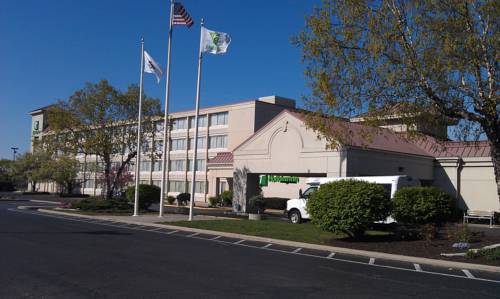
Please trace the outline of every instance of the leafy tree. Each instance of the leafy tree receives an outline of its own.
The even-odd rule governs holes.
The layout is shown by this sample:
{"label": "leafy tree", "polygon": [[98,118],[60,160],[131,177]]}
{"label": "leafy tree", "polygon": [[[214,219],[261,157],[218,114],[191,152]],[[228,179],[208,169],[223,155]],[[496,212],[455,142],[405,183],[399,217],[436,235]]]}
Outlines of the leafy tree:
{"label": "leafy tree", "polygon": [[49,180],[51,177],[47,167],[47,164],[51,159],[49,154],[43,151],[35,151],[32,153],[27,153],[20,155],[14,163],[13,162],[12,173],[16,180],[21,181],[24,187],[29,183],[31,186],[31,191],[35,193],[37,183],[40,182]]}
{"label": "leafy tree", "polygon": [[[434,1],[430,0],[414,1],[368,1],[324,0],[322,5],[306,18],[306,27],[293,41],[302,51],[303,60],[307,66],[305,73],[311,88],[311,95],[306,97],[306,106],[313,111],[307,118],[307,123],[335,146],[352,137],[352,131],[342,129],[331,131],[323,116],[350,117],[361,112],[370,112],[367,120],[375,124],[385,120],[394,107],[404,123],[412,130],[421,122],[429,126],[453,123],[458,124],[455,137],[471,139],[486,136],[490,143],[498,190],[500,195],[500,82],[500,0],[463,1],[459,0]],[[336,123],[343,123],[333,118]]]}
{"label": "leafy tree", "polygon": [[68,156],[61,156],[56,159],[52,160],[47,163],[47,167],[50,174],[50,178],[57,183],[65,188],[67,193],[71,194],[75,185],[76,181],[75,181],[78,173],[80,164],[79,161],[72,157]]}
{"label": "leafy tree", "polygon": [[12,167],[13,161],[11,160],[5,159],[1,159],[0,162],[0,191],[9,191],[13,190],[14,184],[14,180],[12,176]]}
{"label": "leafy tree", "polygon": [[[66,101],[62,101],[50,108],[48,112],[48,121],[50,130],[42,139],[42,146],[50,152],[82,153],[86,155],[96,155],[103,162],[104,193],[107,199],[111,198],[121,183],[120,179],[132,160],[136,157],[137,152],[136,147],[137,128],[134,122],[138,114],[138,104],[139,88],[135,85],[129,85],[127,92],[121,92],[110,85],[105,79],[97,83],[87,83],[85,87],[77,91]],[[150,117],[161,114],[161,106],[159,100],[143,96],[143,113],[146,123]],[[117,168],[116,173],[112,173],[113,158],[120,155],[123,157]]]}

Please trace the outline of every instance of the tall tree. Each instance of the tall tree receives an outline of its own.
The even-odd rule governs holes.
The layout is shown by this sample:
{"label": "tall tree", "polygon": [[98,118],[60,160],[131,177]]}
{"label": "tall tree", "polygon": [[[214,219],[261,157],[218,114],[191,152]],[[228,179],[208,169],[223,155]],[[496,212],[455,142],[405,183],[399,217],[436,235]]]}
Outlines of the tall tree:
{"label": "tall tree", "polygon": [[80,162],[73,157],[72,156],[62,155],[48,162],[46,166],[50,174],[50,178],[54,181],[60,185],[64,187],[65,191],[69,194],[71,194],[75,186],[76,180],[79,170],[80,166]]}
{"label": "tall tree", "polygon": [[37,184],[40,182],[46,181],[50,179],[50,173],[46,165],[51,158],[49,154],[43,151],[35,151],[32,153],[26,153],[19,156],[12,166],[12,173],[15,180],[22,183],[23,187],[29,184],[31,185],[31,191],[35,193]]}
{"label": "tall tree", "polygon": [[[135,85],[129,85],[127,92],[121,92],[110,85],[105,79],[95,84],[89,83],[82,89],[77,91],[66,101],[62,101],[49,109],[48,114],[49,132],[43,136],[42,141],[44,148],[52,152],[60,151],[73,154],[81,153],[98,156],[103,164],[104,189],[106,198],[111,198],[119,184],[122,173],[128,166],[137,153],[136,147],[138,104],[139,88]],[[159,100],[143,96],[143,111],[145,123],[150,117],[162,114]],[[116,173],[112,173],[113,163],[118,164]],[[112,160],[120,155],[124,155],[124,159],[117,161]]]}
{"label": "tall tree", "polygon": [[500,0],[429,0],[415,1],[393,0],[370,1],[366,0],[325,0],[306,20],[306,27],[292,42],[301,48],[311,91],[310,96],[305,97],[306,106],[314,112],[307,117],[308,124],[332,141],[349,138],[349,131],[332,132],[326,129],[324,115],[339,117],[350,117],[359,113],[370,111],[368,120],[377,123],[384,119],[395,106],[403,122],[411,129],[422,123],[432,126],[450,122],[459,124],[460,131],[455,131],[460,138],[478,138],[485,135],[491,146],[491,155],[494,166],[498,191],[500,195],[500,88],[499,84],[500,74]]}

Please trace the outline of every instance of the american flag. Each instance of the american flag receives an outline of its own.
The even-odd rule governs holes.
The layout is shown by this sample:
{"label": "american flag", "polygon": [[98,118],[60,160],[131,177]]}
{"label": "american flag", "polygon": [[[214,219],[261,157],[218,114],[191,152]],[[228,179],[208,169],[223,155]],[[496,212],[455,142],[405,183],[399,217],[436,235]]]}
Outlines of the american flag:
{"label": "american flag", "polygon": [[187,12],[181,3],[176,2],[175,1],[174,6],[173,25],[185,25],[188,27],[192,26],[194,22],[193,21],[191,17]]}

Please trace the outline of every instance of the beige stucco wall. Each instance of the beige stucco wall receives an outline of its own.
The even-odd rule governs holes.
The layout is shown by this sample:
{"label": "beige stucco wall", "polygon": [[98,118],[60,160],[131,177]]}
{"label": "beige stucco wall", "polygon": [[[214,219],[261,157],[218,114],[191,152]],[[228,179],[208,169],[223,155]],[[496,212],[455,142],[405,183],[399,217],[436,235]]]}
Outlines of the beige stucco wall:
{"label": "beige stucco wall", "polygon": [[263,195],[266,197],[271,197],[294,198],[298,198],[299,190],[300,189],[304,190],[308,188],[306,183],[307,177],[299,177],[299,183],[295,184],[290,183],[290,184],[275,182],[269,182],[267,187],[261,187]]}
{"label": "beige stucco wall", "polygon": [[463,209],[489,211],[495,211],[500,212],[500,206],[496,190],[496,184],[494,174],[493,165],[490,158],[477,157],[475,158],[464,158],[459,173],[457,177],[457,158],[445,158],[437,159],[434,169],[435,175],[434,185],[439,188],[449,193],[458,199],[458,206]]}
{"label": "beige stucco wall", "polygon": [[432,157],[410,155],[392,152],[387,152],[365,149],[358,149],[350,148],[347,153],[347,176],[381,176],[404,175],[408,175],[421,180],[433,180],[433,172],[434,158]]}

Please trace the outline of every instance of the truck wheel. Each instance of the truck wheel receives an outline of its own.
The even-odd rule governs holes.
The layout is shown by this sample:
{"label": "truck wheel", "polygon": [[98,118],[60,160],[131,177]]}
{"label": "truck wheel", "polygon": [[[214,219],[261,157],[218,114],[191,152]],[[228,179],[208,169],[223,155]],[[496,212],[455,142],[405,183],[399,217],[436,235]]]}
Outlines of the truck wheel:
{"label": "truck wheel", "polygon": [[300,212],[297,210],[292,210],[289,214],[289,219],[292,224],[300,224],[302,222],[302,218]]}

